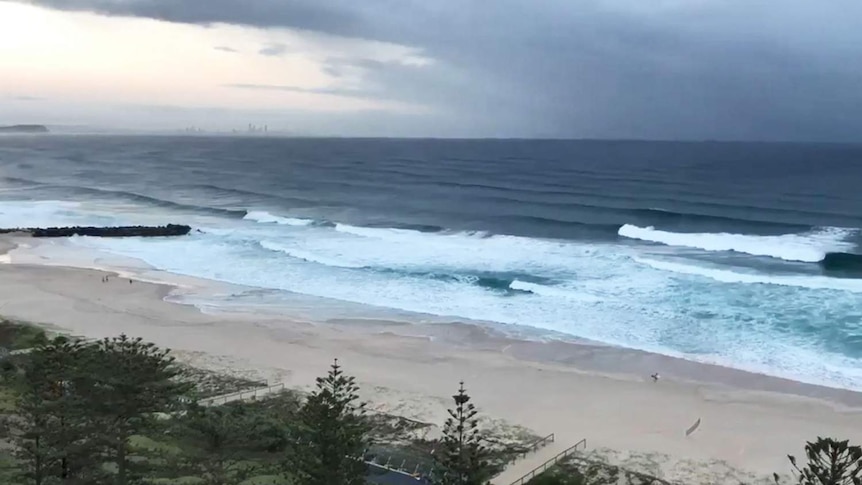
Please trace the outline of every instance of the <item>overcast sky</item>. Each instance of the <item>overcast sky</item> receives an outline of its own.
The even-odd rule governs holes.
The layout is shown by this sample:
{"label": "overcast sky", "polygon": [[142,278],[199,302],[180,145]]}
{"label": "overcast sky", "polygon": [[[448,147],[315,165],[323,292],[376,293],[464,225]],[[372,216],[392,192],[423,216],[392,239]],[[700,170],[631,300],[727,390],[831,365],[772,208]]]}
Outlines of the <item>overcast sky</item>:
{"label": "overcast sky", "polygon": [[0,124],[23,122],[84,125],[133,129],[172,128],[194,125],[210,130],[244,129],[248,122],[297,133],[357,136],[451,136],[862,141],[862,2],[855,0],[481,0],[0,0]]}

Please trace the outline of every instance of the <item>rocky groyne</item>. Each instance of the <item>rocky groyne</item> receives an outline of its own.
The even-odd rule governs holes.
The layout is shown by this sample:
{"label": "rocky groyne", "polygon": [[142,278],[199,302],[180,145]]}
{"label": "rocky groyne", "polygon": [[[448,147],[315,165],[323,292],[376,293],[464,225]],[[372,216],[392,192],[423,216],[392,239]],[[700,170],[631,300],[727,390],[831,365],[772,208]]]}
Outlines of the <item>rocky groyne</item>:
{"label": "rocky groyne", "polygon": [[67,237],[76,235],[81,236],[106,237],[155,237],[178,236],[186,235],[191,231],[191,227],[187,225],[168,224],[164,226],[125,226],[103,227],[81,226],[39,228],[22,228],[0,229],[0,233],[24,233],[29,234],[33,237]]}

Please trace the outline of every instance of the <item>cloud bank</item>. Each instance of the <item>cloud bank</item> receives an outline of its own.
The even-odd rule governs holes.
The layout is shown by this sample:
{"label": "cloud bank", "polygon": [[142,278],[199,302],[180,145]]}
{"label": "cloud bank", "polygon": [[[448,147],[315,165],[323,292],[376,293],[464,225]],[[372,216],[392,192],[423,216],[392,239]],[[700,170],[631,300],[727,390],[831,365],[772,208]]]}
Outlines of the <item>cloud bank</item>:
{"label": "cloud bank", "polygon": [[[357,86],[317,90],[323,93],[387,100],[430,107],[434,114],[411,121],[417,135],[456,131],[464,136],[584,137],[613,138],[793,140],[862,141],[862,64],[857,60],[862,33],[857,24],[862,15],[862,4],[856,0],[836,0],[831,2],[746,0],[546,0],[522,1],[437,0],[433,2],[408,0],[36,0],[31,2],[54,9],[146,18],[199,25],[226,24],[268,29],[291,29],[312,35],[385,42],[416,50],[427,61],[388,62],[361,56],[335,56],[323,60],[323,71],[334,78],[361,79]],[[295,91],[315,91],[260,79],[238,79],[235,88]],[[279,56],[288,50],[284,45],[261,45],[256,55]]]}

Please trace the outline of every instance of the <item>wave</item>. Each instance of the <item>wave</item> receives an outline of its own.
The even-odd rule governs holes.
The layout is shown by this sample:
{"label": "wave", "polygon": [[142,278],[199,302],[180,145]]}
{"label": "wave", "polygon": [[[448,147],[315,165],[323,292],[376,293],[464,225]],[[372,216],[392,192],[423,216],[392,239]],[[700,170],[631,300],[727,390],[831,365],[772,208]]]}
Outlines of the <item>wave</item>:
{"label": "wave", "polygon": [[327,227],[335,228],[340,232],[351,232],[357,235],[372,235],[374,230],[396,230],[423,233],[442,233],[447,229],[436,225],[393,222],[389,223],[369,224],[365,226],[355,226],[331,222],[327,220],[276,215],[264,210],[248,210],[243,219],[266,224],[275,224],[295,226],[299,227],[304,226]]}
{"label": "wave", "polygon": [[[796,221],[802,216],[810,220],[834,220],[836,215],[843,218],[859,218],[852,214],[841,214],[748,205],[729,204],[703,200],[681,201],[677,199],[634,197],[629,195],[599,194],[591,190],[576,190],[569,186],[561,186],[565,190],[548,190],[547,186],[558,186],[554,184],[543,183],[542,188],[532,189],[515,185],[502,187],[478,183],[444,182],[434,184],[467,189],[477,189],[494,191],[493,195],[475,195],[486,200],[495,200],[504,204],[528,205],[545,207],[553,209],[598,211],[607,213],[608,217],[622,221],[635,219],[636,224],[678,228],[741,231],[798,232],[812,229],[812,225]],[[661,206],[677,206],[681,204],[689,208],[681,210],[666,209]],[[647,202],[654,207],[645,208],[636,206]],[[761,217],[748,217],[748,213],[761,213]],[[766,214],[774,215],[775,219],[762,217]],[[572,197],[581,199],[573,202]]]}
{"label": "wave", "polygon": [[253,210],[246,213],[243,219],[265,224],[270,223],[300,227],[304,226],[327,227],[335,227],[335,223],[325,220],[321,220],[305,218],[278,216],[265,211]]}
{"label": "wave", "polygon": [[484,275],[438,275],[433,273],[429,275],[437,279],[447,281],[453,280],[457,282],[476,286],[494,291],[502,291],[507,292],[510,290],[514,290],[511,286],[514,280],[510,278],[502,276]]}
{"label": "wave", "polygon": [[396,222],[385,224],[370,224],[363,227],[371,228],[394,229],[409,230],[424,233],[440,233],[446,231],[446,228],[440,226],[427,224],[402,223]]}
{"label": "wave", "polygon": [[858,277],[862,276],[862,255],[850,253],[837,252],[837,253],[827,253],[820,264],[824,271],[828,274],[836,276],[854,277]]}
{"label": "wave", "polygon": [[243,219],[249,220],[261,223],[271,223],[295,226],[308,226],[312,225],[316,222],[311,219],[285,217],[277,216],[265,211],[249,211],[244,215]]}
{"label": "wave", "polygon": [[[572,292],[538,283],[539,281],[543,282],[548,280],[533,275],[518,273],[481,272],[471,273],[451,274],[436,272],[410,271],[391,269],[382,269],[379,273],[389,273],[404,276],[422,278],[428,278],[439,281],[470,285],[496,292],[510,295],[521,294],[533,294],[549,296],[565,296],[576,300],[576,297]],[[524,280],[532,280],[536,282],[529,282]]]}
{"label": "wave", "polygon": [[802,276],[784,276],[737,272],[733,271],[689,264],[643,258],[632,258],[635,262],[645,265],[657,270],[708,278],[723,283],[759,284],[798,287],[817,290],[835,290],[862,293],[862,280],[833,278],[826,276],[812,276],[808,275]]}
{"label": "wave", "polygon": [[260,246],[265,249],[282,253],[292,258],[307,262],[335,268],[368,270],[383,274],[390,274],[401,277],[426,278],[439,281],[463,284],[480,287],[489,290],[510,293],[531,293],[549,296],[562,296],[577,299],[579,298],[570,292],[537,283],[519,280],[518,278],[540,281],[545,279],[530,275],[486,272],[476,273],[458,273],[452,274],[435,271],[422,271],[393,268],[378,268],[342,259],[331,258],[271,241],[264,240],[259,242]]}
{"label": "wave", "polygon": [[495,227],[529,228],[529,231],[519,231],[529,233],[530,236],[539,237],[556,237],[563,238],[574,237],[579,239],[612,240],[616,238],[620,224],[608,223],[593,223],[535,215],[500,215],[487,218],[493,222]]}
{"label": "wave", "polygon": [[517,280],[514,280],[510,285],[510,289],[523,291],[539,295],[562,298],[583,302],[598,302],[603,300],[592,295],[584,293],[580,293],[566,288],[544,285]]}
{"label": "wave", "polygon": [[[86,194],[101,198],[106,197],[144,205],[172,210],[225,217],[234,219],[247,217],[249,211],[242,209],[235,209],[214,207],[173,201],[129,191],[107,189],[85,186],[58,184],[44,183],[29,179],[12,177],[2,177],[0,180],[18,184],[25,188],[38,187],[45,190],[58,189],[71,192],[76,195]],[[250,192],[222,188],[200,184],[201,188],[209,187],[214,189],[225,190],[242,194],[255,194]]]}
{"label": "wave", "polygon": [[[343,233],[366,238],[371,238],[389,240],[404,240],[413,238],[424,233],[418,230],[387,227],[375,227],[357,226],[339,223],[336,223],[334,227],[336,231]],[[463,235],[473,237],[488,237],[492,234],[482,231],[466,231],[462,232],[441,233],[441,235]]]}
{"label": "wave", "polygon": [[258,243],[261,247],[268,250],[284,253],[290,257],[312,263],[316,263],[326,266],[342,268],[358,269],[364,267],[364,265],[334,259],[319,255],[299,249],[287,246],[275,242],[263,240]]}
{"label": "wave", "polygon": [[849,250],[855,245],[846,240],[858,230],[840,228],[823,228],[803,234],[789,234],[778,236],[759,236],[725,233],[678,233],[659,230],[652,227],[642,227],[626,224],[619,229],[619,235],[623,237],[674,246],[687,247],[711,251],[728,251],[775,258],[790,261],[816,263],[821,261],[831,252]]}
{"label": "wave", "polygon": [[[286,204],[293,208],[302,207],[310,207],[315,205],[315,202],[301,197],[290,197],[282,195],[277,195],[266,192],[261,192],[225,187],[213,184],[200,183],[198,184],[189,184],[180,187],[188,188],[194,190],[202,190],[206,192],[211,196],[222,197],[239,197],[243,200],[267,200],[275,203]],[[327,205],[334,205],[332,202]]]}
{"label": "wave", "polygon": [[246,211],[241,209],[232,209],[198,205],[194,204],[182,203],[127,191],[117,190],[103,189],[91,187],[62,185],[52,185],[44,185],[45,188],[59,188],[74,191],[75,193],[93,195],[100,197],[108,197],[149,206],[162,208],[184,212],[189,212],[208,215],[212,215],[236,219],[242,218],[246,215]]}
{"label": "wave", "polygon": [[257,197],[273,197],[269,194],[263,193],[253,191],[227,187],[211,184],[199,183],[201,184],[189,184],[184,186],[193,189],[201,189],[208,192],[213,192],[222,195],[233,195]]}
{"label": "wave", "polygon": [[[789,231],[820,233],[832,231],[852,231],[838,228],[813,228],[809,226],[777,223],[654,209],[623,209],[582,205],[611,212],[601,217],[611,220],[605,222],[583,221],[545,215],[503,214],[487,217],[485,227],[474,230],[452,230],[438,225],[391,222],[358,226],[342,223],[335,223],[336,231],[364,237],[391,238],[402,236],[404,230],[426,233],[463,234],[486,237],[494,235],[507,235],[538,238],[613,241],[620,237],[653,240],[648,238],[631,236],[637,231],[649,230],[670,234],[676,233],[660,230],[655,227],[679,227],[690,229],[734,228],[754,234],[739,234],[739,236],[749,238],[776,237],[757,234],[783,233]],[[647,228],[631,224],[614,223],[612,219],[627,220],[633,219],[650,224]],[[845,249],[852,246],[840,245],[826,248],[814,262],[822,258],[825,252]],[[689,232],[683,235],[702,234],[724,234],[737,236],[733,233]],[[597,218],[594,213],[589,219]],[[804,262],[813,256],[809,255]]]}
{"label": "wave", "polygon": [[[609,206],[563,201],[546,203],[559,209],[583,208],[589,211],[578,216],[554,217],[560,210],[540,211],[535,214],[503,214],[487,216],[485,226],[474,232],[463,231],[474,235],[507,234],[543,238],[583,240],[613,240],[619,237],[633,237],[628,231],[649,227],[672,234],[671,230],[701,231],[693,234],[713,234],[713,229],[754,233],[812,230],[809,226],[795,225],[657,208],[628,208],[613,204]],[[155,207],[232,218],[242,218],[258,222],[297,226],[315,226],[336,227],[335,223],[323,220],[277,215],[264,210],[223,208],[169,200],[133,192],[82,186],[47,184],[23,178],[5,177],[6,181],[17,185],[30,184],[47,189],[56,188],[103,197],[107,196]],[[228,188],[213,184],[195,183],[182,186],[233,199],[237,196],[241,198],[273,198],[277,204],[286,203],[293,207],[315,205],[310,200],[292,199],[248,190]],[[410,230],[425,233],[448,233],[448,229],[439,225],[396,222],[389,222],[364,226],[338,224],[337,230],[367,237],[394,237],[370,233],[366,229],[395,230]],[[782,259],[811,262],[820,260],[828,252],[843,252],[849,248],[844,246],[828,247],[823,251],[777,256]],[[757,255],[774,256],[767,250],[754,250],[752,245],[737,248],[734,244],[723,243],[719,247]],[[638,239],[654,240],[648,237],[634,237]],[[620,224],[628,219],[632,224]],[[685,246],[690,244],[664,243]],[[512,202],[518,202],[519,198],[513,197]],[[237,205],[242,207],[242,203],[237,199]],[[704,247],[702,242],[694,247]],[[526,201],[531,204],[540,202]]]}
{"label": "wave", "polygon": [[779,230],[787,232],[802,232],[812,230],[811,226],[735,217],[691,212],[675,211],[658,208],[649,208],[647,209],[629,209],[625,211],[633,216],[643,218],[650,221],[649,225],[656,226],[690,227],[691,228],[704,226],[742,229],[759,231],[768,230]]}

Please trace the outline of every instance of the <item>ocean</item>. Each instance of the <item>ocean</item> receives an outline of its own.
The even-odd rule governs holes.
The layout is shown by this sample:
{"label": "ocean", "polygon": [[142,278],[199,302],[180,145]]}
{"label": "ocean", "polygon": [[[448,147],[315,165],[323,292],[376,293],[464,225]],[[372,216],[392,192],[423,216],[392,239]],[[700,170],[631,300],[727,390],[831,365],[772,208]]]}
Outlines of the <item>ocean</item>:
{"label": "ocean", "polygon": [[252,287],[248,295],[230,295],[223,303],[276,304],[295,293],[411,312],[490,322],[502,329],[530,329],[536,337],[581,339],[713,363],[823,385],[862,391],[862,145],[603,141],[316,139],[231,137],[11,136],[0,138],[0,227],[187,223],[195,229],[189,237],[144,239],[68,238],[65,246],[136,258],[157,269]]}

